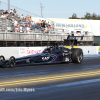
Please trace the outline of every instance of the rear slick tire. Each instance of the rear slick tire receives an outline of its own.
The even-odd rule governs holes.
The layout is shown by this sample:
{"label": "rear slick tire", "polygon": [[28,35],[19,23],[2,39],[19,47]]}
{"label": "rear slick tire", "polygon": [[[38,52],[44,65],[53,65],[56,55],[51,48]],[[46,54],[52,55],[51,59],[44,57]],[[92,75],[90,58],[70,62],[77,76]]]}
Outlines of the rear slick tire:
{"label": "rear slick tire", "polygon": [[73,52],[71,57],[72,59],[73,64],[74,63],[78,63],[78,64],[82,63],[83,59],[83,53],[82,49],[78,48],[73,48],[71,51]]}

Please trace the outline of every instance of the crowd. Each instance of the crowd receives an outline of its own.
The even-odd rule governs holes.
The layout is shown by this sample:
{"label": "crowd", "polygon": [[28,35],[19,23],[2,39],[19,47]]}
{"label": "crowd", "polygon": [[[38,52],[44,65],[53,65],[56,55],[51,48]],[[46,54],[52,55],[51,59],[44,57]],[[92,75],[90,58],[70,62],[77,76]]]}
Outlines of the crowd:
{"label": "crowd", "polygon": [[10,14],[12,16],[18,16],[18,13],[15,8],[14,11],[12,8],[8,13],[7,9],[5,12],[3,9],[2,13],[1,18],[9,18]]}
{"label": "crowd", "polygon": [[20,20],[21,25],[21,29],[24,29],[22,30],[27,32],[26,33],[30,31],[36,31],[44,33],[48,33],[51,29],[54,29],[54,24],[50,25],[50,23],[48,22],[45,21],[47,20],[40,20],[36,22],[33,20],[32,21],[32,17],[28,15],[25,17],[24,18],[23,13],[21,17],[20,16],[21,22]]}
{"label": "crowd", "polygon": [[46,22],[46,20],[41,20],[40,18],[40,20],[36,22],[33,20],[32,21],[32,17],[27,14],[27,16],[25,16],[22,14],[19,19],[21,20],[17,20],[17,17],[19,17],[18,13],[15,8],[14,11],[12,8],[8,13],[7,9],[6,11],[2,11],[1,19],[2,18],[6,18],[10,20],[10,23],[12,30],[11,29],[12,32],[15,31],[15,27],[18,27],[19,28],[19,32],[23,33],[21,32],[25,33],[23,32],[28,33],[35,31],[36,32],[37,31],[38,32],[47,33],[51,30],[54,29],[54,24],[50,24],[49,22]]}

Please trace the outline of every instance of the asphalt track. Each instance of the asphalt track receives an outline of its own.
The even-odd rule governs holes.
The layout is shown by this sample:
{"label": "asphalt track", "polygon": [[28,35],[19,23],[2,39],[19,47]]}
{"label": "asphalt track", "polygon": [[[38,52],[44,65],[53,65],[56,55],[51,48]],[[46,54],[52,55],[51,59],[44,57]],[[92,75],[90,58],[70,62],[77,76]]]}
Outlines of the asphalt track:
{"label": "asphalt track", "polygon": [[[71,63],[71,62],[67,64],[68,63],[49,65],[45,65],[27,66],[18,66],[14,68],[0,68],[0,89],[4,89],[5,90],[1,90],[0,97],[3,100],[16,100],[20,99],[23,100],[54,100],[60,100],[64,99],[65,100],[68,98],[68,100],[100,100],[100,77],[100,57],[85,57],[82,64],[75,64]],[[29,89],[30,88],[34,90],[30,92],[31,91],[25,92],[27,91],[17,92],[13,90],[20,89],[25,89],[25,88]],[[11,89],[14,91],[12,92],[7,92],[7,90]]]}

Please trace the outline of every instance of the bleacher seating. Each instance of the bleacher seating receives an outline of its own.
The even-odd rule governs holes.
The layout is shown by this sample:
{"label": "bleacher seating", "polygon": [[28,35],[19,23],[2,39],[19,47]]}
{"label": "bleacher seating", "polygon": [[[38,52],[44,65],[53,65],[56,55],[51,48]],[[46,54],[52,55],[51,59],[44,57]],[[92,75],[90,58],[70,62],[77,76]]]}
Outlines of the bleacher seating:
{"label": "bleacher seating", "polygon": [[0,18],[0,31],[3,31],[7,30],[7,27],[10,27],[10,21],[9,20],[4,18]]}

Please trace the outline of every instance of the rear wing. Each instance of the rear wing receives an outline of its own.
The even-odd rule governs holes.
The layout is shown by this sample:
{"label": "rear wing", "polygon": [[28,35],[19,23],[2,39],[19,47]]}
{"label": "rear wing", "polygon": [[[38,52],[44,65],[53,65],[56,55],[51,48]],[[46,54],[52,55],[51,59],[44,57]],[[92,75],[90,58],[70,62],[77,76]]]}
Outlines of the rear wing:
{"label": "rear wing", "polygon": [[84,36],[72,36],[68,35],[67,40],[72,40],[71,49],[73,48],[75,40],[78,40],[75,38],[80,38],[82,41]]}

